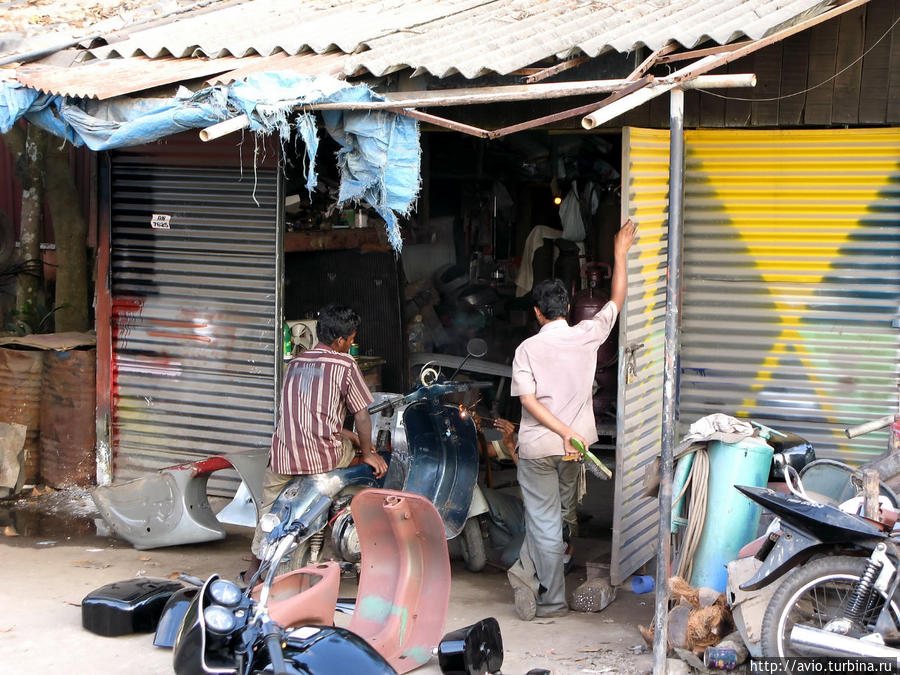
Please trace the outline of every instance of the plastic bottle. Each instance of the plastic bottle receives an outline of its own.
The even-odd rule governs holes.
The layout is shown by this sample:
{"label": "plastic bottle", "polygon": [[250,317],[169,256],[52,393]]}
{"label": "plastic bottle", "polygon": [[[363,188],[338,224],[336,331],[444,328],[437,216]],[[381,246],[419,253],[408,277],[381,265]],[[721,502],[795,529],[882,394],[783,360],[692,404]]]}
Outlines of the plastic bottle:
{"label": "plastic bottle", "polygon": [[416,315],[409,329],[409,353],[419,353],[425,351],[426,335],[426,330],[421,315]]}
{"label": "plastic bottle", "polygon": [[283,324],[283,358],[288,359],[292,358],[292,337],[290,325],[285,321]]}

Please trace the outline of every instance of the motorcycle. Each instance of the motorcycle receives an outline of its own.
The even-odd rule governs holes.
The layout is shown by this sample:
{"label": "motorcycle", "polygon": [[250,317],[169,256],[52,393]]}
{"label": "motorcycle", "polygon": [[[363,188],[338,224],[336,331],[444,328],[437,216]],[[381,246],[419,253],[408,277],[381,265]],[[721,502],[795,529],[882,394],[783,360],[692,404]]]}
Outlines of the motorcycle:
{"label": "motorcycle", "polygon": [[[355,604],[337,600],[342,568],[335,562],[317,564],[278,575],[279,563],[300,540],[306,539],[329,510],[332,501],[323,494],[301,512],[291,508],[268,520],[261,554],[262,566],[245,590],[213,573],[200,589],[186,588],[168,598],[153,641],[157,646],[172,647],[175,675],[248,674],[252,673],[317,674],[356,672],[378,675],[394,675],[414,669],[429,660],[441,637],[449,601],[450,573],[446,542],[440,527],[442,521],[433,504],[419,495],[371,488],[355,497],[350,508],[363,535],[362,556],[366,563],[361,575]],[[348,629],[332,625],[335,609],[353,614]]]}
{"label": "motorcycle", "polygon": [[[381,480],[376,480],[369,465],[360,464],[321,474],[296,477],[286,486],[268,514],[261,518],[263,531],[271,531],[279,523],[298,519],[323,499],[329,501],[329,508],[309,522],[309,533],[298,541],[280,572],[318,563],[326,546],[327,526],[331,527],[331,543],[335,556],[347,563],[359,564],[360,558],[360,540],[348,505],[355,495],[366,488],[377,487],[422,495],[434,504],[441,517],[446,539],[460,537],[467,568],[479,572],[486,563],[484,538],[479,516],[489,509],[478,487],[479,457],[475,425],[464,406],[444,403],[442,397],[491,386],[491,382],[462,382],[453,380],[463,364],[446,380],[438,370],[427,365],[421,370],[418,386],[407,394],[377,394],[378,400],[368,408],[374,419],[372,432],[375,448],[388,462],[388,471]],[[468,356],[481,356],[483,341],[475,339],[468,346]]]}
{"label": "motorcycle", "polygon": [[[759,642],[762,655],[774,657],[815,656],[841,657],[856,656],[891,658],[900,666],[900,598],[898,594],[900,555],[893,526],[896,521],[896,499],[883,484],[879,503],[882,517],[879,521],[869,520],[858,514],[862,498],[856,497],[839,504],[829,503],[818,494],[810,497],[800,474],[787,467],[789,494],[758,487],[735,486],[740,492],[777,516],[755,557],[761,564],[752,576],[738,587],[743,593],[775,588],[763,614]],[[807,466],[811,476],[822,467],[814,463]]]}

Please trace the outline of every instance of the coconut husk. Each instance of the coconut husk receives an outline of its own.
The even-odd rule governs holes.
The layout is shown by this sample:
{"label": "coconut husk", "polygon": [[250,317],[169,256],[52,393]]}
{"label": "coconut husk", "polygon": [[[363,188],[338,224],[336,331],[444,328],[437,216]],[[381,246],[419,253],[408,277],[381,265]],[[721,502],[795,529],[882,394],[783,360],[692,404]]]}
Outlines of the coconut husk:
{"label": "coconut husk", "polygon": [[695,652],[705,650],[705,648],[716,644],[735,629],[730,611],[725,605],[717,603],[705,608],[691,610],[687,627],[687,648]]}
{"label": "coconut husk", "polygon": [[[701,606],[700,592],[678,576],[669,579],[670,596],[679,603],[669,612],[670,623],[673,619],[673,613],[679,614],[680,620],[679,625],[684,626],[684,615],[685,607],[689,607],[686,630],[676,638],[674,625],[670,625],[668,640],[670,648],[683,648],[701,655],[708,646],[715,645],[735,629],[731,613],[727,606],[725,594],[720,594],[713,603],[705,607]],[[639,632],[648,646],[653,644],[654,625],[648,627],[638,626]]]}
{"label": "coconut husk", "polygon": [[668,581],[670,597],[679,602],[684,602],[695,608],[700,608],[699,591],[691,586],[685,580],[678,576],[673,576]]}

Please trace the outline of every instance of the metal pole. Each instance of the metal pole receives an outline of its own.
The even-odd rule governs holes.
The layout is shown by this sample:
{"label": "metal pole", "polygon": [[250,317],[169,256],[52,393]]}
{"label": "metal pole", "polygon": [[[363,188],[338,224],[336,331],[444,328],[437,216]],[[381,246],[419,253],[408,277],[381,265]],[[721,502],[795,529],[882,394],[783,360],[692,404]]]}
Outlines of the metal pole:
{"label": "metal pole", "polygon": [[665,333],[663,385],[659,506],[660,516],[658,534],[655,611],[655,626],[653,652],[654,675],[666,675],[668,615],[668,580],[670,575],[671,543],[669,524],[671,520],[676,419],[680,318],[682,263],[684,177],[683,91],[677,88],[670,91],[670,150],[668,248]]}

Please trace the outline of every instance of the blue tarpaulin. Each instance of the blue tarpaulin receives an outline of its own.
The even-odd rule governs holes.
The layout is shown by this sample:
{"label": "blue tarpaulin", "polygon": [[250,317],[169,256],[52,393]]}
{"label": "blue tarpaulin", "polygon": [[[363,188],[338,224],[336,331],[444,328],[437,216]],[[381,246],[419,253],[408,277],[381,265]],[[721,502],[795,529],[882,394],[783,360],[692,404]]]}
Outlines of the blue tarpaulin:
{"label": "blue tarpaulin", "polygon": [[[57,136],[95,151],[142,145],[182,131],[207,127],[244,113],[249,117],[251,130],[258,133],[278,133],[284,144],[294,132],[304,141],[308,158],[307,189],[312,190],[317,182],[315,162],[318,145],[318,130],[314,114],[297,109],[304,104],[327,102],[352,102],[380,100],[366,85],[354,85],[326,76],[311,77],[288,72],[257,73],[234,85],[209,87],[192,94],[186,90],[171,98],[118,99],[102,102],[41,93],[15,83],[0,82],[0,132],[6,132],[22,117]],[[366,202],[385,220],[390,244],[399,252],[401,245],[397,216],[409,213],[420,187],[420,151],[418,126],[413,119],[384,111],[324,111],[325,130],[341,144],[337,159],[341,177],[339,202]]]}

